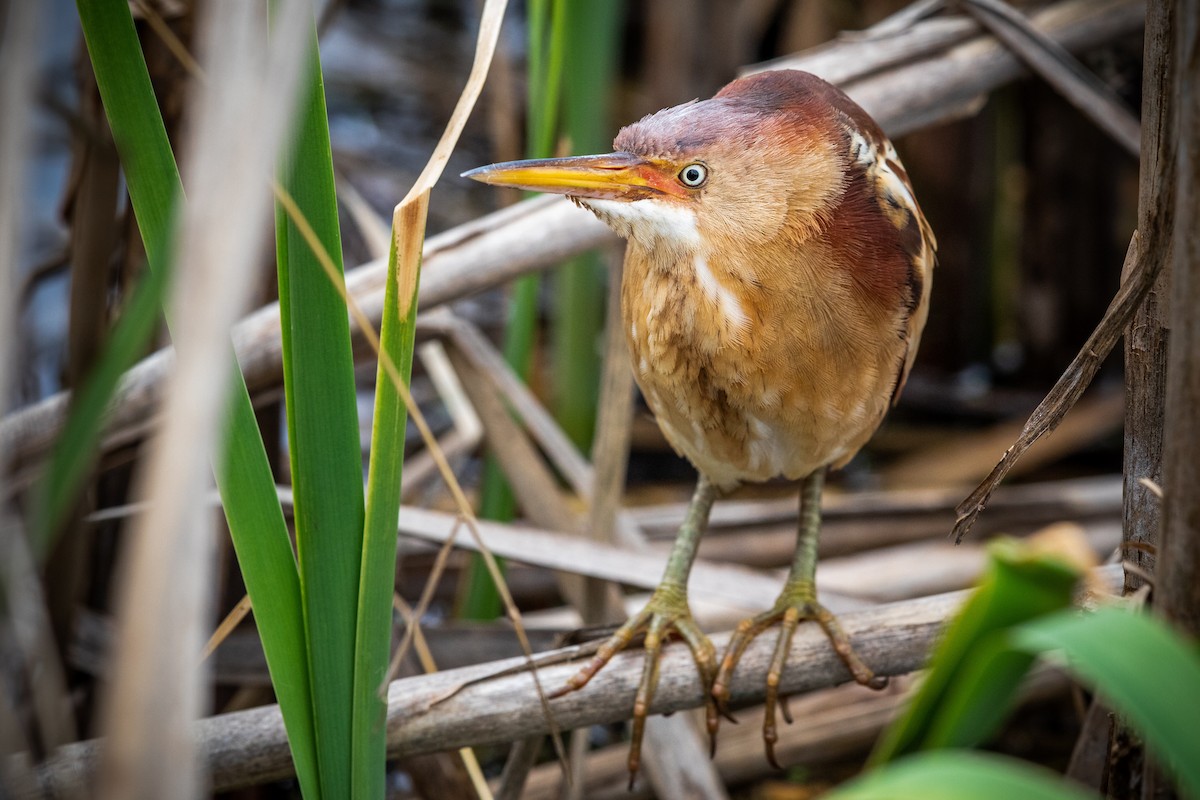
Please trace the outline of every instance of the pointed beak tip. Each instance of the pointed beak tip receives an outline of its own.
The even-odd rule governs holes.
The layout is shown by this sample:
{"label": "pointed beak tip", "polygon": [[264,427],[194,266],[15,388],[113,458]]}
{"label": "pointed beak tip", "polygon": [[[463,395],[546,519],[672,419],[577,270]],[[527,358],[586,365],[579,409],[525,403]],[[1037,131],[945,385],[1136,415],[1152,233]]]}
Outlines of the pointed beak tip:
{"label": "pointed beak tip", "polygon": [[489,167],[484,166],[482,167],[477,167],[460,173],[460,177],[480,181],[484,180],[481,174]]}

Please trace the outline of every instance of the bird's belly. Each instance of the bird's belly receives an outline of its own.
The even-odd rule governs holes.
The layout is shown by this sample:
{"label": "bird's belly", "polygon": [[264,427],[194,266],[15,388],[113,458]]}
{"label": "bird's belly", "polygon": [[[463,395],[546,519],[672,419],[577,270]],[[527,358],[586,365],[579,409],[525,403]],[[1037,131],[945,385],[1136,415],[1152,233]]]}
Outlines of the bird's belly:
{"label": "bird's belly", "polygon": [[759,482],[777,477],[800,478],[823,466],[841,466],[868,440],[886,413],[898,356],[884,352],[869,352],[829,343],[829,337],[789,334],[759,337],[737,344],[694,323],[707,317],[679,303],[673,316],[633,311],[628,320],[629,340],[636,378],[669,443],[701,471],[725,489],[742,482]]}
{"label": "bird's belly", "polygon": [[781,476],[795,480],[823,466],[841,466],[861,448],[874,432],[886,411],[886,402],[876,402],[864,392],[858,399],[814,405],[797,402],[787,410],[749,398],[739,398],[740,402],[725,402],[712,398],[700,399],[673,383],[642,375],[638,381],[669,443],[701,471],[725,489],[744,482],[760,482]]}

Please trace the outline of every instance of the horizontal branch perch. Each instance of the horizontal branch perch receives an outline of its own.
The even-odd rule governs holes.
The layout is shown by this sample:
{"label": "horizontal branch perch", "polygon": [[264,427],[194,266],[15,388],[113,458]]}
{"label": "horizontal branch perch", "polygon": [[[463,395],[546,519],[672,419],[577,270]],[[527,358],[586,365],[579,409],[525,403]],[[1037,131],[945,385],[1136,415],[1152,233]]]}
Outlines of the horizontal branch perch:
{"label": "horizontal branch perch", "polygon": [[[961,41],[976,26],[935,19],[917,23],[903,35],[923,42],[918,59],[911,52],[892,61],[864,60],[864,51],[882,48],[884,40],[866,42],[849,39],[771,65],[809,69],[834,77],[892,136],[953,119],[978,106],[985,94],[1025,73],[1018,59],[988,35]],[[527,273],[547,269],[579,253],[616,239],[602,223],[560,198],[543,198],[514,206],[434,237],[426,243],[419,303],[424,310],[500,284]],[[1136,0],[1065,0],[1034,15],[1033,24],[1071,52],[1081,52],[1141,29],[1145,4]],[[124,378],[113,401],[106,448],[135,438],[153,416],[163,378],[170,366],[170,351],[161,351],[140,362]],[[251,392],[262,391],[281,383],[281,346],[278,307],[270,304],[245,318],[233,331],[235,350]],[[67,411],[68,396],[62,392],[0,420],[0,453],[18,463],[44,450],[54,439]],[[374,324],[380,323],[387,264],[376,260],[347,273],[347,286]],[[885,67],[883,71],[862,75],[862,63]],[[358,335],[355,343],[361,355],[367,354]]]}
{"label": "horizontal branch perch", "polygon": [[[522,657],[395,681],[388,688],[388,751],[390,757],[509,742],[550,730]],[[207,718],[195,728],[212,788],[217,792],[265,782],[293,774],[279,707],[273,705]],[[894,676],[920,669],[945,620],[959,607],[968,593],[956,592],[844,614],[840,619],[860,655],[878,674]],[[619,655],[583,690],[550,702],[559,731],[588,725],[611,723],[629,718],[643,663],[638,650]],[[850,678],[818,626],[804,625],[796,632],[781,688],[784,694],[807,692],[847,682]],[[70,796],[93,782],[101,743],[93,740],[64,746],[38,768],[39,783],[49,796]],[[660,683],[651,712],[658,714],[703,706],[702,690],[688,648],[675,643],[664,649]],[[769,632],[748,647],[731,689],[735,706],[761,702],[775,637]],[[544,686],[560,687],[579,666],[565,663],[541,668],[540,675]],[[1116,587],[1121,579],[1120,567],[1108,567],[1101,571],[1107,586]],[[713,637],[717,648],[725,647],[727,635]]]}

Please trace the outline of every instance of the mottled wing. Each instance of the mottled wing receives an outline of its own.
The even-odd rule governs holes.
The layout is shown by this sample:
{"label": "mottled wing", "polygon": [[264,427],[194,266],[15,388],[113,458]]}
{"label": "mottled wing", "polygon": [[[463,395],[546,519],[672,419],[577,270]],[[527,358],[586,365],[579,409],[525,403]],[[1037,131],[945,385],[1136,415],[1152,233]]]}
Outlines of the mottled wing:
{"label": "mottled wing", "polygon": [[936,239],[916,199],[910,180],[892,144],[866,114],[856,107],[857,115],[845,115],[844,122],[851,145],[853,165],[863,171],[887,220],[895,227],[899,242],[909,261],[908,284],[911,292],[904,330],[906,349],[903,362],[900,366],[892,396],[892,405],[898,400],[914,361],[927,318],[937,244]]}

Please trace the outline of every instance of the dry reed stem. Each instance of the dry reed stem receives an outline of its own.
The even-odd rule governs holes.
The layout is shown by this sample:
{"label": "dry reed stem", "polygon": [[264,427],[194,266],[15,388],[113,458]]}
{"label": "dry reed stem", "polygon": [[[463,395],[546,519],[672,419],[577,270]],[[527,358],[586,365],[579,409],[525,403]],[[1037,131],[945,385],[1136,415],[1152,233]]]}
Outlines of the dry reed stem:
{"label": "dry reed stem", "polygon": [[[498,351],[475,325],[447,310],[440,309],[426,316],[423,320],[430,332],[445,336],[479,373],[483,374],[506,401],[512,412],[525,426],[534,440],[571,488],[586,503],[591,506],[597,478],[595,468],[582,455],[527,385],[523,383]],[[633,550],[646,549],[645,537],[629,511],[617,508],[611,532],[622,545]]]}
{"label": "dry reed stem", "polygon": [[[3,14],[3,40],[0,44],[0,109],[0,164],[7,165],[0,179],[0,407],[8,407],[10,376],[17,340],[17,264],[21,209],[21,191],[35,95],[35,68],[41,6],[31,3],[7,4]],[[0,549],[3,553],[1,573],[8,623],[27,676],[26,684],[32,695],[32,711],[46,751],[73,738],[75,722],[69,706],[61,660],[49,638],[50,627],[34,561],[29,552],[25,530],[0,507]],[[27,738],[25,727],[29,721],[19,717],[15,705],[0,698],[0,794],[35,788],[31,756],[37,750]],[[0,504],[5,496],[4,475],[0,473]],[[41,674],[35,677],[32,669],[36,663]],[[17,687],[9,687],[0,690],[4,695]]]}
{"label": "dry reed stem", "polygon": [[35,80],[34,68],[40,8],[37,4],[19,3],[6,6],[3,17],[3,41],[0,50],[0,107],[6,110],[0,117],[0,164],[6,165],[0,184],[0,408],[8,407],[10,374],[16,342],[17,260],[20,224],[23,169],[28,144],[33,107]]}
{"label": "dry reed stem", "polygon": [[419,625],[431,603],[436,589],[453,549],[462,519],[458,518],[454,528],[438,552],[436,559],[424,586],[415,611],[411,616],[411,621],[406,627],[404,635],[392,659],[385,676],[385,685],[394,680],[411,644],[416,636],[423,636]]}
{"label": "dry reed stem", "polygon": [[307,24],[307,9],[294,4],[281,10],[269,47],[263,48],[267,25],[252,7],[229,0],[214,3],[203,17],[207,60],[215,79],[199,96],[193,137],[184,160],[193,180],[178,239],[179,270],[170,303],[178,358],[165,395],[164,423],[138,476],[137,493],[150,503],[146,513],[136,520],[122,556],[117,643],[112,683],[101,699],[108,739],[96,786],[100,798],[153,797],[169,800],[199,797],[201,784],[191,726],[202,710],[201,626],[207,614],[213,525],[200,486],[209,481],[223,415],[229,372],[228,331],[249,298],[253,263],[258,257],[269,206],[254,175],[263,163],[273,163],[293,108],[303,52],[284,43],[296,41]]}
{"label": "dry reed stem", "polygon": [[251,604],[249,595],[244,595],[227,614],[213,631],[201,654],[201,660],[207,659],[232,632],[251,611]]}

